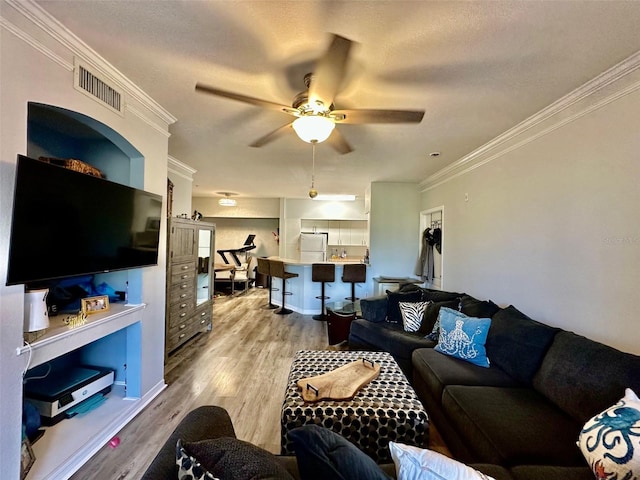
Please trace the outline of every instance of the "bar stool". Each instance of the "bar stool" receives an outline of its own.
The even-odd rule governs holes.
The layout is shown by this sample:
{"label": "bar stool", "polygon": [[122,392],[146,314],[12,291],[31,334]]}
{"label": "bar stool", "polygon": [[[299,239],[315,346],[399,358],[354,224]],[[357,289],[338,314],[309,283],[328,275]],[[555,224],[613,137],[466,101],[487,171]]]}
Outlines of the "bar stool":
{"label": "bar stool", "polygon": [[355,283],[361,283],[366,282],[366,264],[345,264],[343,268],[343,272],[342,281],[346,283],[351,283],[351,296],[344,299],[354,302],[359,299],[355,295]]}
{"label": "bar stool", "polygon": [[269,289],[269,302],[266,308],[270,309],[274,309],[279,308],[272,303],[272,283],[273,285],[272,278],[270,272],[270,264],[268,259],[259,257],[257,259],[258,264],[257,268],[259,273],[266,276]]}
{"label": "bar stool", "polygon": [[331,283],[335,281],[335,264],[329,263],[312,263],[312,282],[321,282],[321,295],[314,297],[321,300],[321,313],[312,317],[315,320],[322,321],[326,321],[325,306],[325,300],[331,298],[325,295],[325,285],[327,282]]}
{"label": "bar stool", "polygon": [[269,260],[270,266],[270,274],[272,277],[281,278],[282,280],[282,307],[274,313],[284,315],[292,313],[292,310],[285,308],[285,301],[286,295],[291,295],[291,292],[286,292],[286,280],[292,278],[300,276],[297,273],[287,272],[284,269],[284,262],[277,260]]}

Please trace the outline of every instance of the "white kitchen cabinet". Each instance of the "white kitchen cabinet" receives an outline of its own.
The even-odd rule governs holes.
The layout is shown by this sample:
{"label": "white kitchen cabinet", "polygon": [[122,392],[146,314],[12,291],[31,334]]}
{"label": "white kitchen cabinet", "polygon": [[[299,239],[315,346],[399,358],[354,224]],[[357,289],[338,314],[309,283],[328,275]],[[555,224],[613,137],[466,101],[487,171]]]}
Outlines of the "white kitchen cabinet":
{"label": "white kitchen cabinet", "polygon": [[328,222],[328,245],[341,245],[340,240],[340,227],[341,221],[335,220]]}
{"label": "white kitchen cabinet", "polygon": [[358,220],[351,221],[343,220],[334,220],[329,222],[329,230],[328,243],[329,245],[352,246],[365,246],[368,244],[367,237],[367,222]]}
{"label": "white kitchen cabinet", "polygon": [[329,232],[329,220],[321,220],[301,219],[301,232],[310,233],[325,233]]}

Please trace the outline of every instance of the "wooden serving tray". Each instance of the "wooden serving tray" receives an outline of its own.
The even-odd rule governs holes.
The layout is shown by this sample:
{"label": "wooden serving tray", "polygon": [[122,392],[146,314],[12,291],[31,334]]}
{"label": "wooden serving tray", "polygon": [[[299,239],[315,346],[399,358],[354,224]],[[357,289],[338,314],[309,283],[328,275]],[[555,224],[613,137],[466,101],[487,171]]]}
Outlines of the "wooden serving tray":
{"label": "wooden serving tray", "polygon": [[302,396],[305,402],[315,402],[324,399],[344,400],[353,398],[359,389],[363,387],[378,376],[380,371],[380,365],[374,362],[363,358],[337,368],[331,372],[311,377],[301,379],[296,383],[302,390]]}

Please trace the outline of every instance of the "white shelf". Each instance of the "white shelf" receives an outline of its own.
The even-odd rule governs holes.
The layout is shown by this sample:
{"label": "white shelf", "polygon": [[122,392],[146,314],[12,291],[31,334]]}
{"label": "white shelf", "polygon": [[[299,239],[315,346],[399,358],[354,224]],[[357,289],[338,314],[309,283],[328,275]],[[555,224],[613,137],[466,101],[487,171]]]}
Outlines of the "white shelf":
{"label": "white shelf", "polygon": [[[135,323],[141,321],[142,317],[141,311],[147,306],[143,304],[133,305],[117,304],[112,304],[108,312],[89,315],[84,325],[72,328],[65,324],[64,319],[68,316],[63,314],[50,318],[50,326],[45,334],[31,345],[31,359],[29,369],[37,366],[83,346]],[[17,348],[17,356],[30,353],[27,345]]]}
{"label": "white shelf", "polygon": [[130,417],[140,409],[141,399],[132,399],[124,397],[124,385],[114,385],[112,391],[106,395],[106,402],[84,415],[62,420],[56,425],[49,427],[45,427],[45,433],[33,446],[36,460],[26,480],[57,479],[68,478],[89,458],[111,439],[126,423]]}

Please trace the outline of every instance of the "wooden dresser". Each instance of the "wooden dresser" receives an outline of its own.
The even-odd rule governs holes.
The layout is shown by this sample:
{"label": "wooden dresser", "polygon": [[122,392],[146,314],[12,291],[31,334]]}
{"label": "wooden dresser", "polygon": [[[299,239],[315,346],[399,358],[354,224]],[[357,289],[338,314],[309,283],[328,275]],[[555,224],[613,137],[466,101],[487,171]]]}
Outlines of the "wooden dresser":
{"label": "wooden dresser", "polygon": [[185,343],[198,333],[212,330],[213,299],[213,260],[215,241],[215,225],[208,223],[179,218],[170,218],[168,228],[167,280],[166,309],[165,350],[166,355]]}

